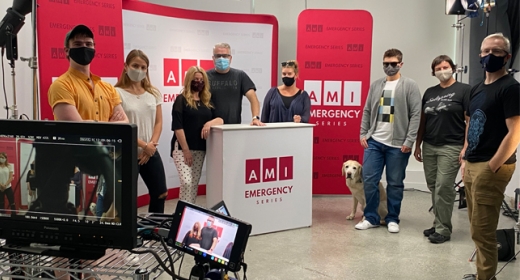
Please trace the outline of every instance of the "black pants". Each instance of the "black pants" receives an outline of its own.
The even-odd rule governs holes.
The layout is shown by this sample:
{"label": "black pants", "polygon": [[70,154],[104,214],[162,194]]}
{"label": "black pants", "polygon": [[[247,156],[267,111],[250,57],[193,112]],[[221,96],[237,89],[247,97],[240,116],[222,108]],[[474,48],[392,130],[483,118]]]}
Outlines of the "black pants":
{"label": "black pants", "polygon": [[0,190],[0,209],[5,209],[5,197],[6,195],[10,206],[10,209],[14,211],[16,208],[15,202],[14,195],[13,191],[11,187],[10,187],[1,192]]}
{"label": "black pants", "polygon": [[152,156],[150,158],[146,164],[142,165],[138,165],[138,171],[147,187],[149,192],[150,200],[148,212],[153,213],[164,213],[165,198],[160,199],[159,197],[167,191],[166,181],[164,168],[162,160],[158,151]]}

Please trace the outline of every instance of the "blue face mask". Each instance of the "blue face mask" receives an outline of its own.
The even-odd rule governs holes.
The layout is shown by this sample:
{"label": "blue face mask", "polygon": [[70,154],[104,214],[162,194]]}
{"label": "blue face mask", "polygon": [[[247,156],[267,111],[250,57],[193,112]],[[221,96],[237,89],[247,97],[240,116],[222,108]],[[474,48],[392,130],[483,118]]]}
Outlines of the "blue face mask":
{"label": "blue face mask", "polygon": [[212,222],[211,221],[207,221],[207,227],[211,227],[212,226]]}
{"label": "blue face mask", "polygon": [[216,69],[220,71],[224,71],[228,69],[230,66],[230,62],[229,58],[225,58],[221,57],[215,60],[215,65]]}

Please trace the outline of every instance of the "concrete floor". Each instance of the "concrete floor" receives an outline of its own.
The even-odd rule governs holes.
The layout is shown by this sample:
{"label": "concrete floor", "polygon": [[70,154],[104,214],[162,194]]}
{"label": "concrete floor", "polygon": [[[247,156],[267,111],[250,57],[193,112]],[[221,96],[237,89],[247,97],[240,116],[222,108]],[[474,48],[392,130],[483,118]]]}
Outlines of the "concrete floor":
{"label": "concrete floor", "polygon": [[[421,234],[424,229],[431,227],[433,216],[428,210],[430,206],[430,195],[419,191],[406,191],[404,197],[401,214],[401,233],[391,234],[383,227],[361,231],[357,230],[353,227],[360,219],[360,212],[353,222],[345,220],[352,206],[352,198],[348,196],[319,196],[313,198],[313,223],[311,227],[250,237],[245,258],[248,265],[247,279],[364,279],[376,280],[381,279],[443,279],[461,279],[465,273],[475,273],[475,264],[467,261],[474,249],[469,232],[469,225],[466,209],[460,210],[455,207],[453,215],[454,232],[451,241],[441,244],[432,244]],[[498,276],[499,280],[520,279],[520,261],[512,261]],[[187,254],[180,274],[187,279],[194,260]],[[515,222],[510,218],[502,216],[498,228],[512,228]],[[174,212],[176,200],[167,201],[166,213]],[[205,205],[205,196],[198,197],[197,204]],[[165,274],[158,279],[172,279]],[[500,261],[499,269],[506,263]],[[141,208],[139,212],[145,212],[146,208]]]}

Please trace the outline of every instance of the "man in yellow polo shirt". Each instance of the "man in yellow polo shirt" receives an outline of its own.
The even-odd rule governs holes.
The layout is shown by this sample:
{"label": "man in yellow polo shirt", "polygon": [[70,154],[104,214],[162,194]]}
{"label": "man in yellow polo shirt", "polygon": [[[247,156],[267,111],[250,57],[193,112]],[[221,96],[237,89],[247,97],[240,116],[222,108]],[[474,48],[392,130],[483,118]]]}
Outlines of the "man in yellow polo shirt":
{"label": "man in yellow polo shirt", "polygon": [[68,70],[55,81],[51,84],[48,94],[48,101],[53,110],[55,120],[70,121],[128,122],[128,119],[121,105],[121,100],[117,92],[113,86],[108,83],[101,81],[100,77],[90,72],[90,64],[95,56],[95,45],[92,32],[86,25],[78,25],[67,33],[65,40],[65,52],[69,60],[70,66]]}

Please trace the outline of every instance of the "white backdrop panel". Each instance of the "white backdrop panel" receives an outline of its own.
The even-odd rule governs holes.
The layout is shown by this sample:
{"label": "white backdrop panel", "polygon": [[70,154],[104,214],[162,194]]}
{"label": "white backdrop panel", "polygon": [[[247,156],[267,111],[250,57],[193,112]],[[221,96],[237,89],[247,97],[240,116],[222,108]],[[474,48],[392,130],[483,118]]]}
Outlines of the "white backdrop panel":
{"label": "white backdrop panel", "polygon": [[[215,44],[221,42],[226,42],[231,45],[233,58],[232,67],[243,70],[251,77],[257,88],[258,99],[262,103],[267,91],[271,86],[272,52],[272,40],[273,28],[272,24],[232,22],[221,22],[186,19],[162,16],[126,10],[123,10],[123,24],[125,56],[133,49],[139,49],[145,52],[150,60],[149,74],[152,84],[158,88],[163,95],[163,128],[159,148],[164,163],[168,188],[176,188],[180,185],[178,175],[170,154],[170,141],[173,134],[171,130],[171,111],[175,95],[179,94],[182,88],[182,80],[179,81],[179,86],[165,86],[164,65],[164,59],[179,59],[179,72],[184,61],[195,60],[199,65],[204,60],[212,60],[212,49]],[[248,100],[244,97],[242,118],[244,123],[248,123],[252,117]],[[148,192],[143,182],[139,178],[138,195],[142,195]],[[205,167],[199,184],[205,184]],[[178,74],[175,79],[179,79]]]}

